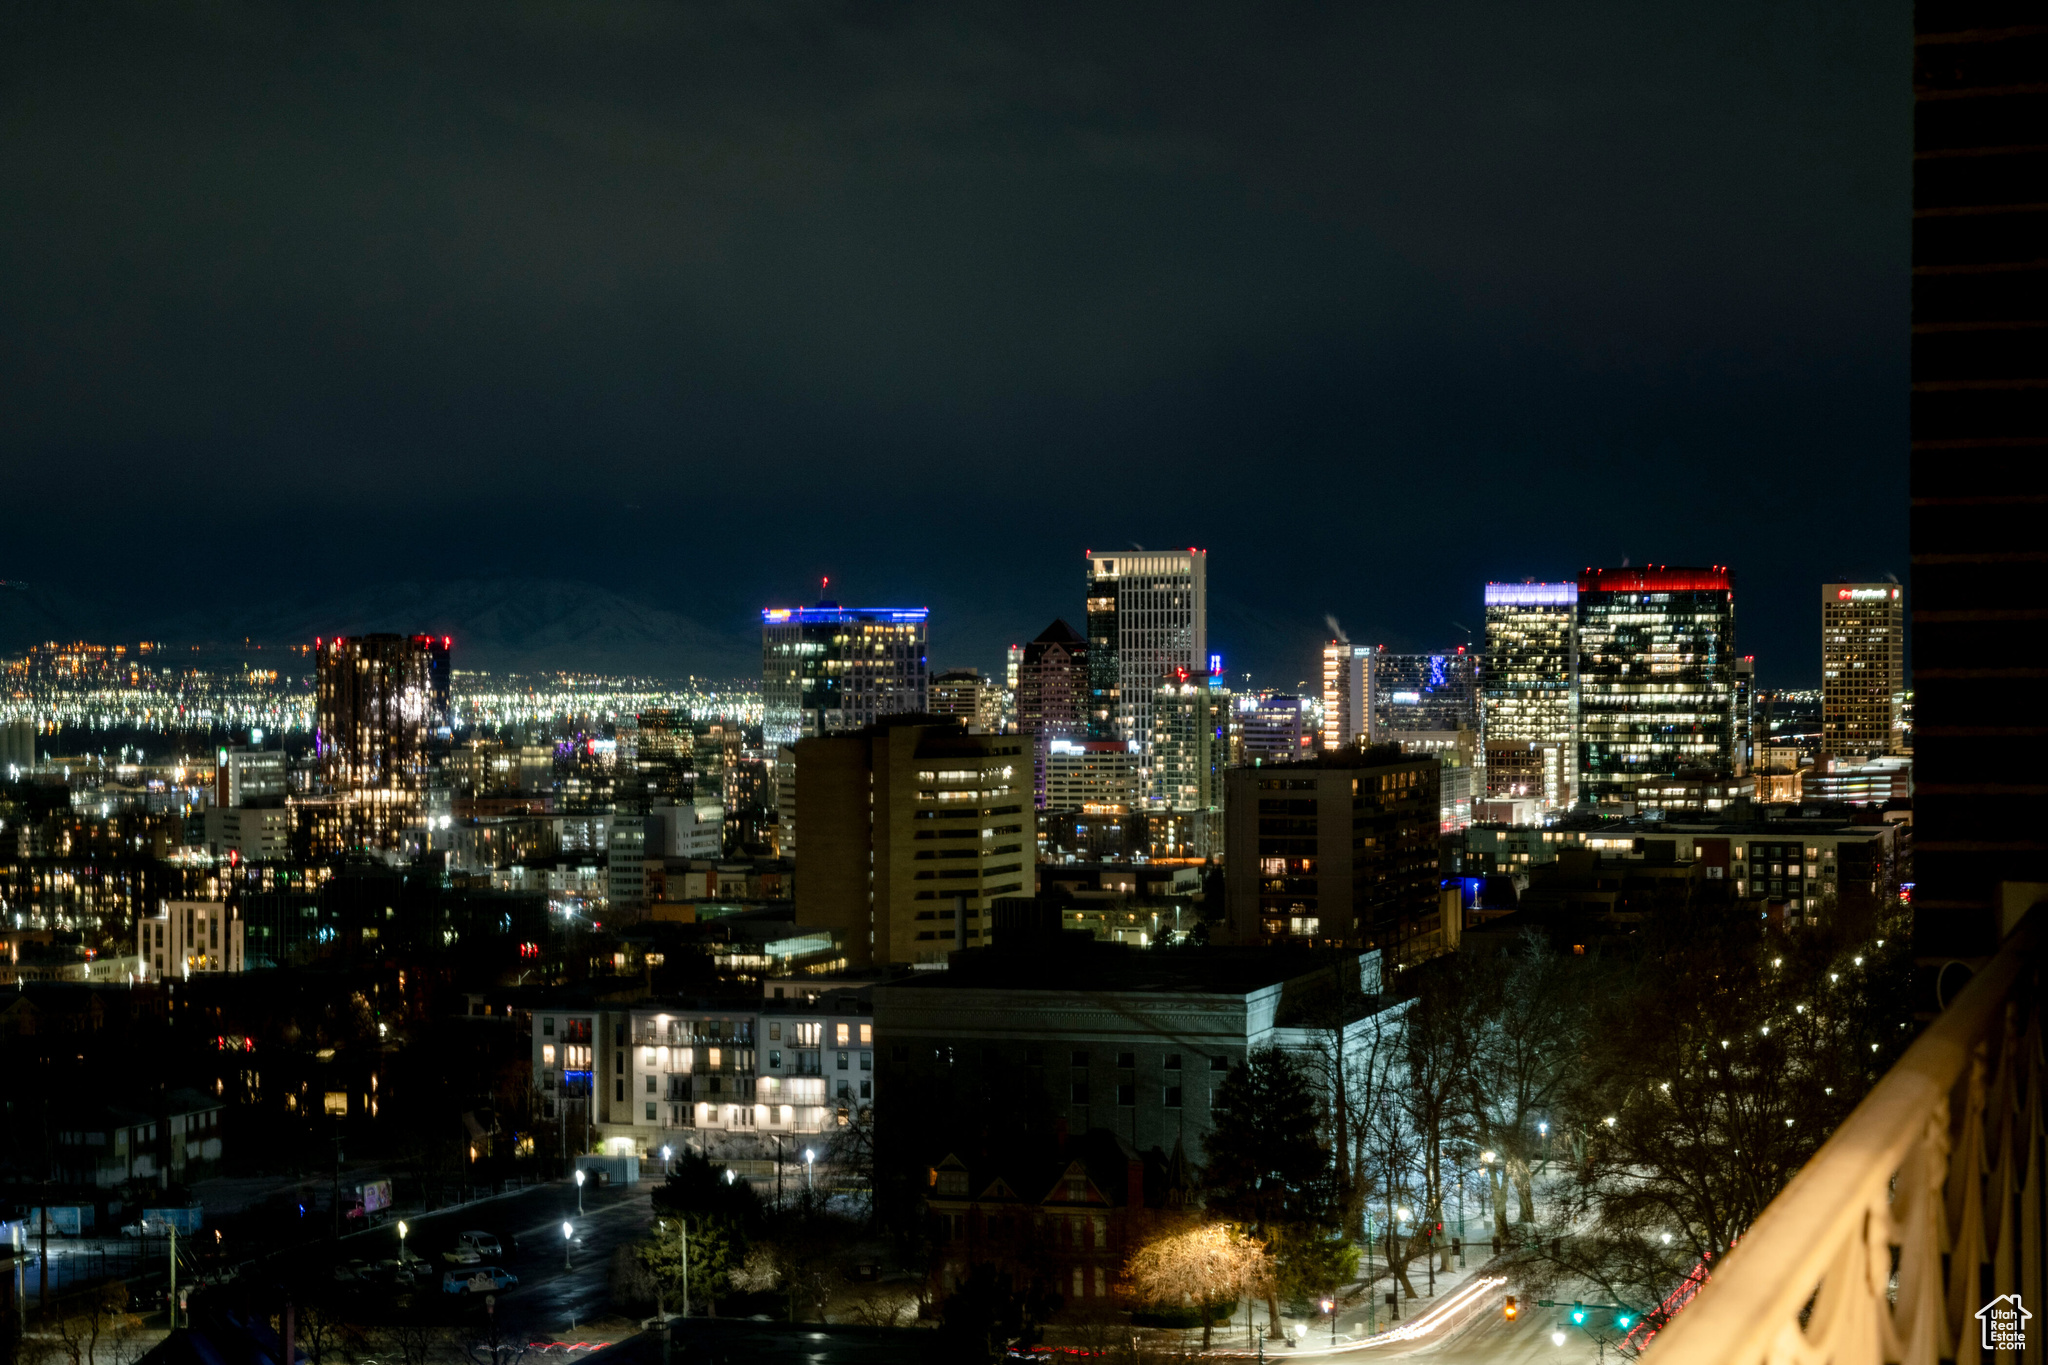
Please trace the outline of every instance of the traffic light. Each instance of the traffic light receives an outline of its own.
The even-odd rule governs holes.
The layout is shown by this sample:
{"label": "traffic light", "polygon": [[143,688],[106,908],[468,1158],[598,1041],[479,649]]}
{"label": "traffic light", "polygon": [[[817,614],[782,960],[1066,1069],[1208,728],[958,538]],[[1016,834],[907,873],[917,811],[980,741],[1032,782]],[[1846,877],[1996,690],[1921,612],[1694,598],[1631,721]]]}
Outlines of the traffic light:
{"label": "traffic light", "polygon": [[1617,1313],[1615,1319],[1616,1328],[1626,1331],[1634,1325],[1635,1319],[1634,1314],[1624,1310]]}
{"label": "traffic light", "polygon": [[1508,1295],[1505,1300],[1504,1311],[1504,1318],[1508,1321],[1514,1321],[1518,1316],[1518,1308],[1516,1295]]}
{"label": "traffic light", "polygon": [[1581,1303],[1575,1303],[1570,1314],[1573,1324],[1583,1326],[1587,1319],[1588,1313],[1586,1307]]}

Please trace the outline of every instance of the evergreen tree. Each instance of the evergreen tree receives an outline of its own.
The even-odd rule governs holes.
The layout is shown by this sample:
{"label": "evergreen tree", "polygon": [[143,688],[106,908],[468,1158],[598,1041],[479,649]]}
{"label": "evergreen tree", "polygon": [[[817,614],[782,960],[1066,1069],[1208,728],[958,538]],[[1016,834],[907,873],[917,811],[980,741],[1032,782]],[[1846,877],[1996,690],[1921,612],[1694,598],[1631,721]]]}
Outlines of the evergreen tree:
{"label": "evergreen tree", "polygon": [[[1329,1259],[1326,1238],[1337,1229],[1341,1215],[1331,1154],[1321,1138],[1322,1103],[1306,1067],[1290,1054],[1269,1048],[1255,1051],[1227,1077],[1219,1091],[1204,1173],[1207,1205],[1214,1212],[1249,1227],[1284,1273],[1266,1278],[1269,1318],[1278,1332],[1278,1285],[1281,1277],[1297,1281],[1323,1278]],[[1291,1261],[1298,1274],[1285,1275]]]}
{"label": "evergreen tree", "polygon": [[1204,1177],[1208,1207],[1264,1235],[1281,1227],[1313,1231],[1335,1228],[1337,1209],[1333,1196],[1331,1155],[1321,1139],[1322,1103],[1301,1061],[1275,1048],[1255,1051],[1228,1075],[1218,1093],[1213,1130],[1207,1141]]}

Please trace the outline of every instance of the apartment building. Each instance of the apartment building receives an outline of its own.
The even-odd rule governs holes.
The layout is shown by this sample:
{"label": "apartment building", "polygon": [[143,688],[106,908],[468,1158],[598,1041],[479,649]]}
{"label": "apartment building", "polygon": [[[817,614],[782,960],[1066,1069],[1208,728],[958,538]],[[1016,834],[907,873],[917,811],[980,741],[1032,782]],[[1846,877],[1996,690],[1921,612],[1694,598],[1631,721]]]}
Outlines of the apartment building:
{"label": "apartment building", "polygon": [[148,980],[183,979],[198,973],[238,973],[244,969],[245,924],[236,905],[205,901],[172,901],[164,903],[155,915],[137,917],[137,951],[142,963],[139,975]]}
{"label": "apartment building", "polygon": [[739,1160],[762,1159],[774,1146],[830,1134],[875,1101],[873,1021],[861,992],[828,990],[790,999],[650,999],[628,1004],[587,1002],[543,994],[520,1005],[531,1017],[532,1064],[544,1118],[559,1122],[572,1146],[644,1158],[666,1146]]}

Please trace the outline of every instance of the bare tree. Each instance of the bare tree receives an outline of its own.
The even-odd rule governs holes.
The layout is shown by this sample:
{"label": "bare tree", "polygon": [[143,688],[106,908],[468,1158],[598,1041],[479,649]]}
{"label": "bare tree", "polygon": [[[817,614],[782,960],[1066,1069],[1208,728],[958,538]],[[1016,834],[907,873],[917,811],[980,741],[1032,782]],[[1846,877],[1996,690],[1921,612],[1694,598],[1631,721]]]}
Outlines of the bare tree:
{"label": "bare tree", "polygon": [[399,1365],[435,1365],[453,1357],[453,1349],[436,1328],[415,1318],[407,1317],[379,1329],[371,1338],[371,1342],[386,1362],[397,1361]]}
{"label": "bare tree", "polygon": [[125,1284],[117,1281],[94,1287],[56,1303],[47,1323],[48,1339],[57,1354],[72,1365],[123,1365],[129,1358],[130,1337],[140,1321],[129,1312],[129,1297]]}
{"label": "bare tree", "polygon": [[1339,1226],[1348,1235],[1362,1235],[1362,1213],[1377,1182],[1374,1174],[1372,1117],[1391,1101],[1404,1002],[1382,1007],[1380,998],[1347,962],[1327,984],[1297,1008],[1308,1041],[1300,1059],[1328,1100],[1327,1137],[1335,1168],[1334,1184],[1341,1209]]}
{"label": "bare tree", "polygon": [[1764,934],[1752,920],[1704,914],[1676,917],[1656,932],[1631,980],[1602,999],[1584,1070],[1565,1095],[1577,1161],[1551,1233],[1527,1258],[1594,1283],[1655,1327],[1669,1293],[1727,1251],[1909,1043],[1911,950],[1902,925],[1876,925],[1882,943],[1821,927],[1788,934]]}
{"label": "bare tree", "polygon": [[1496,1237],[1508,1236],[1507,1197],[1510,1186],[1518,1198],[1517,1219],[1526,1225],[1536,1222],[1533,1175],[1543,1159],[1545,1138],[1538,1126],[1553,1120],[1583,1058],[1590,999],[1584,962],[1557,953],[1543,936],[1530,930],[1507,953],[1477,958],[1470,963],[1464,1001],[1469,1039],[1463,1099],[1476,1145],[1498,1155],[1485,1171]]}
{"label": "bare tree", "polygon": [[361,1343],[361,1330],[337,1310],[331,1299],[324,1296],[307,1294],[298,1306],[296,1320],[298,1337],[312,1365],[324,1365],[330,1355],[352,1361],[354,1347]]}

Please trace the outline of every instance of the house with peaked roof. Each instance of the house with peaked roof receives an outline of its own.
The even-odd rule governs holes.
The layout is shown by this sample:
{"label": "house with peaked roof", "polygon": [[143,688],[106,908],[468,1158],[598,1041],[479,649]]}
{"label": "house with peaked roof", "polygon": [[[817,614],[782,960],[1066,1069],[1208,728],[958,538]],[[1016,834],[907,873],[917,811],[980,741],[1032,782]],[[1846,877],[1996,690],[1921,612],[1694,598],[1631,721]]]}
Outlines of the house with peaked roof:
{"label": "house with peaked roof", "polygon": [[1194,1179],[1183,1149],[1138,1151],[1115,1132],[1097,1128],[1073,1138],[1040,1159],[1015,1162],[1008,1168],[976,1169],[952,1152],[930,1170],[925,1204],[939,1255],[932,1288],[939,1295],[951,1291],[975,1265],[993,1264],[1023,1284],[1037,1282],[1061,1296],[1069,1314],[1118,1303],[1117,1283],[1125,1261],[1153,1223],[1176,1214],[1194,1199]]}

